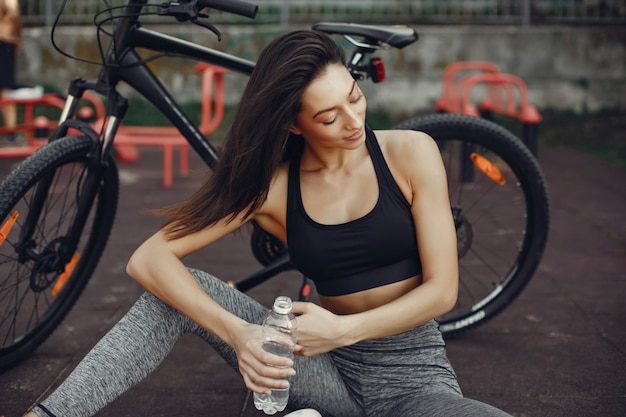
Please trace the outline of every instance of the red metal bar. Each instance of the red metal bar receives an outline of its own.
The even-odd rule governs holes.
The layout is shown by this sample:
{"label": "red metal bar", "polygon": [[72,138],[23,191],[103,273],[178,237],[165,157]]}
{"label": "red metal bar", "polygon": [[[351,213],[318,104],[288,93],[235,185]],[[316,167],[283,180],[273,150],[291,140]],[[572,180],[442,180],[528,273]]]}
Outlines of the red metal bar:
{"label": "red metal bar", "polygon": [[[479,61],[460,61],[448,65],[444,70],[442,78],[442,93],[435,105],[435,110],[439,112],[456,112],[457,94],[457,84],[463,78],[458,76],[462,73],[471,71],[491,74],[500,73],[499,67],[489,62]],[[484,104],[487,110],[489,106],[489,96]]]}

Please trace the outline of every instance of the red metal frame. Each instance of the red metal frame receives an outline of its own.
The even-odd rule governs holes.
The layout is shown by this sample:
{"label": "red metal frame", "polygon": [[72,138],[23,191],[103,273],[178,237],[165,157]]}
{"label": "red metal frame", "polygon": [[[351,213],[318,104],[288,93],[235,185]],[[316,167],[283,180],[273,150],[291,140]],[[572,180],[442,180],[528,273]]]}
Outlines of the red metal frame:
{"label": "red metal frame", "polygon": [[19,99],[17,98],[4,98],[0,99],[0,108],[6,106],[13,105],[23,107],[24,110],[22,122],[13,127],[0,126],[0,134],[4,135],[9,134],[23,133],[26,140],[26,144],[18,144],[0,147],[0,157],[9,157],[18,158],[28,156],[45,144],[48,138],[37,138],[35,132],[40,129],[54,129],[58,123],[50,121],[46,116],[34,116],[36,108],[45,106],[57,108],[62,110],[64,105],[64,100],[56,94],[46,94],[38,98]]}
{"label": "red metal frame", "polygon": [[[174,126],[131,126],[121,125],[115,139],[116,158],[126,162],[135,162],[139,156],[136,146],[155,146],[163,148],[163,187],[170,187],[173,183],[173,154],[176,147],[179,151],[179,166],[181,174],[188,174],[188,162],[189,144]],[[0,134],[24,132],[27,140],[26,145],[0,147],[0,157],[27,157],[48,142],[47,136],[38,138],[35,132],[39,129],[50,131],[56,128],[58,122],[53,122],[42,116],[34,117],[36,106],[52,106],[62,110],[65,103],[64,99],[55,94],[46,94],[40,98],[30,99],[0,99],[0,106],[13,104],[24,106],[24,122],[12,128],[0,127]],[[224,75],[227,69],[204,63],[199,63],[194,67],[194,71],[202,74],[201,85],[202,97],[199,131],[206,136],[214,132],[224,119]],[[93,118],[93,126],[98,132],[105,120],[105,106],[97,95],[88,91],[82,97],[92,105],[79,110],[79,115],[85,118]]]}
{"label": "red metal frame", "polygon": [[[499,114],[519,120],[523,126],[523,140],[533,153],[537,155],[537,144],[538,126],[542,119],[538,109],[528,103],[528,93],[526,85],[522,79],[514,75],[502,73],[496,65],[487,62],[477,61],[462,61],[448,65],[444,71],[442,80],[443,86],[442,94],[435,105],[435,109],[439,112],[459,113],[478,117],[490,114]],[[477,108],[472,102],[472,93],[477,85],[486,85],[486,92]],[[475,71],[474,73],[458,76],[461,72]]]}
{"label": "red metal frame", "polygon": [[[175,127],[167,126],[133,126],[121,125],[118,130],[115,140],[115,148],[119,159],[128,162],[134,162],[139,156],[135,146],[155,146],[163,148],[163,187],[172,187],[173,181],[173,154],[176,147],[179,151],[179,165],[180,173],[184,175],[188,173],[188,164],[189,144]],[[206,136],[215,131],[222,122],[224,114],[224,74],[228,71],[221,67],[203,63],[199,63],[194,68],[195,72],[202,73],[201,88],[202,93],[201,110],[201,118],[199,126],[200,132]],[[96,122],[101,125],[102,121]]]}
{"label": "red metal frame", "polygon": [[[457,91],[458,85],[463,76],[461,73],[470,71],[474,72],[478,71],[482,73],[491,74],[501,73],[499,67],[492,63],[481,61],[460,61],[448,65],[444,70],[442,78],[442,94],[435,104],[435,110],[439,112],[448,112],[452,113],[456,112],[458,97]],[[489,98],[487,98],[484,104],[485,108],[489,106]]]}
{"label": "red metal frame", "polygon": [[473,88],[479,84],[486,84],[490,88],[490,92],[489,96],[491,101],[489,110],[495,113],[514,118],[525,124],[537,124],[541,122],[541,117],[537,109],[528,103],[528,94],[526,85],[522,79],[514,75],[501,73],[499,74],[478,74],[470,75],[464,78],[459,83],[458,88],[459,102],[458,100],[459,112],[470,115],[479,116],[481,112],[471,103],[471,96]]}

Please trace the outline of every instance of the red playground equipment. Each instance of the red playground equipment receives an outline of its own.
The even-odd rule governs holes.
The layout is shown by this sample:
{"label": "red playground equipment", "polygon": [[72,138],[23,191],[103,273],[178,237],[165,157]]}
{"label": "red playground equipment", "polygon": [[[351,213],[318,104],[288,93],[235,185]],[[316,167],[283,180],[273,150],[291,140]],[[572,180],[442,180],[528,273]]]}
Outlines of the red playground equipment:
{"label": "red playground equipment", "polygon": [[[459,113],[473,116],[490,118],[492,114],[497,114],[512,118],[521,122],[523,128],[522,132],[523,140],[533,154],[537,155],[538,151],[537,141],[538,131],[538,126],[542,118],[537,108],[529,104],[527,87],[522,79],[514,75],[500,72],[496,65],[486,62],[461,61],[448,65],[444,71],[442,82],[442,94],[435,105],[435,109],[440,112]],[[473,104],[472,99],[476,94],[476,85],[484,85],[486,93],[478,106]],[[458,77],[459,73],[473,71],[474,72]]]}
{"label": "red playground equipment", "polygon": [[[182,175],[188,173],[188,162],[189,144],[174,126],[134,126],[120,125],[114,143],[117,158],[125,162],[134,162],[140,156],[136,146],[154,146],[163,148],[163,187],[170,187],[173,183],[173,156],[175,147],[179,149],[179,168]],[[48,134],[57,127],[57,123],[44,116],[35,116],[37,107],[52,107],[61,112],[65,103],[64,99],[56,94],[45,94],[40,97],[17,99],[10,98],[0,99],[0,106],[14,104],[23,107],[23,121],[14,127],[0,126],[0,134],[23,133],[26,143],[0,147],[0,157],[11,158],[27,157],[48,142]],[[201,90],[202,94],[200,123],[198,127],[201,133],[206,136],[214,132],[224,119],[224,74],[228,71],[223,68],[199,62],[194,68],[194,72],[201,73]],[[95,130],[99,131],[105,118],[106,110],[100,98],[87,91],[83,97],[89,105],[82,107],[78,116],[85,120],[91,120]]]}

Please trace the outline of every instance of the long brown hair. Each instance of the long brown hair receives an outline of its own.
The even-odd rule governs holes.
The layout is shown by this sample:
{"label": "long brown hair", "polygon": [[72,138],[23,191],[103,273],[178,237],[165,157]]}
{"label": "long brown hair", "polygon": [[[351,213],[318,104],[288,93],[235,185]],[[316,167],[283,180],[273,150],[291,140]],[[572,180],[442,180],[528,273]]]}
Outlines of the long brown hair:
{"label": "long brown hair", "polygon": [[299,156],[303,148],[303,139],[288,131],[301,110],[301,97],[304,90],[330,64],[345,64],[344,52],[329,35],[318,31],[300,30],[281,35],[268,44],[260,55],[240,101],[231,127],[226,137],[222,153],[213,173],[201,187],[191,196],[177,205],[156,212],[167,218],[164,227],[169,238],[177,238],[196,232],[225,218],[231,221],[242,213],[247,217],[263,204],[267,196],[270,184],[280,163]]}

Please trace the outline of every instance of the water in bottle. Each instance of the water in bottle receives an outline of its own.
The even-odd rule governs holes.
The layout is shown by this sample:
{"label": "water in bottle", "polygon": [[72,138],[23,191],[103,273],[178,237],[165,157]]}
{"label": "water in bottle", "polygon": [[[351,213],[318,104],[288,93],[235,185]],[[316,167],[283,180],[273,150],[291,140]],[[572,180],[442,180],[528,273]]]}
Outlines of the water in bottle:
{"label": "water in bottle", "polygon": [[[296,324],[294,315],[292,313],[292,304],[289,297],[281,296],[276,299],[273,307],[264,321],[262,330],[263,338],[263,350],[279,356],[288,357],[293,360],[293,351],[296,341]],[[284,389],[272,389],[271,395],[261,395],[254,392],[254,403],[256,408],[263,411],[266,414],[271,415],[284,410],[287,404],[289,396],[289,388]]]}

